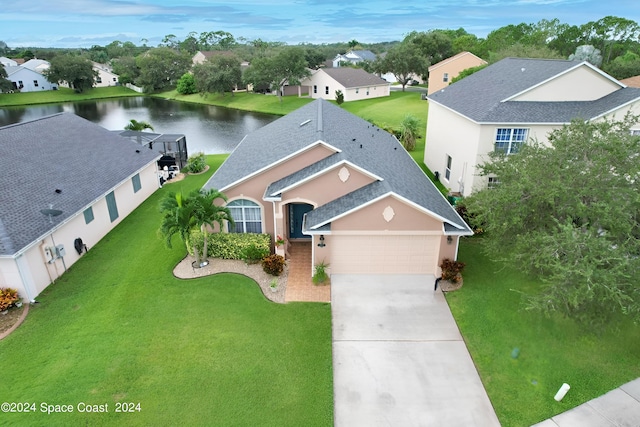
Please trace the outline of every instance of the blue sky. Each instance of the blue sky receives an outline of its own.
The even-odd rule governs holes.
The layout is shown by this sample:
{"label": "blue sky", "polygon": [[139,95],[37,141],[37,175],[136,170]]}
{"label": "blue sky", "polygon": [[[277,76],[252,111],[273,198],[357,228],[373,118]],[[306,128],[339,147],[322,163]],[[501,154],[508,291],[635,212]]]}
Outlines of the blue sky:
{"label": "blue sky", "polygon": [[48,3],[41,0],[21,0],[4,3],[0,9],[0,39],[12,47],[34,46],[39,47],[89,47],[93,45],[105,45],[115,40],[132,42],[138,45],[146,38],[148,46],[157,46],[165,35],[172,34],[183,40],[189,32],[226,31],[238,38],[285,42],[289,44],[310,43],[316,44],[355,40],[365,43],[399,40],[412,30],[451,29],[463,28],[479,37],[485,37],[490,31],[509,24],[534,23],[542,19],[558,18],[561,22],[576,25],[596,20],[608,15],[620,16],[640,22],[640,0],[433,0],[396,1],[360,0],[298,0],[290,1],[268,0],[240,0],[221,2],[202,0],[57,0]]}

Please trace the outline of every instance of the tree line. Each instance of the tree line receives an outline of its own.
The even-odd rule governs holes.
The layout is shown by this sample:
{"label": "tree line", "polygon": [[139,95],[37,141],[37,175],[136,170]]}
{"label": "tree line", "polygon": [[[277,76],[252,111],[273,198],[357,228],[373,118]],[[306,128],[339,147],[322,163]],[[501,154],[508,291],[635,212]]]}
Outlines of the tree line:
{"label": "tree line", "polygon": [[[0,40],[0,56],[47,59],[52,65],[47,75],[53,81],[66,81],[79,92],[91,86],[95,76],[89,65],[89,61],[110,64],[122,84],[131,83],[145,88],[148,93],[177,88],[185,93],[231,93],[234,88],[247,85],[279,91],[284,84],[295,84],[308,74],[308,69],[318,68],[326,61],[351,49],[366,49],[378,54],[378,60],[371,62],[360,62],[357,66],[374,73],[393,73],[403,87],[415,76],[427,77],[429,66],[463,51],[468,51],[492,63],[508,56],[539,58],[587,59],[614,77],[620,79],[640,74],[640,25],[635,21],[621,17],[608,16],[580,25],[570,25],[555,19],[543,19],[536,23],[510,24],[492,31],[483,39],[461,28],[410,32],[401,40],[389,42],[365,44],[354,39],[344,43],[290,45],[280,42],[269,42],[259,39],[250,40],[235,37],[226,31],[191,32],[183,40],[172,34],[166,35],[157,47],[149,47],[145,39],[140,46],[130,42],[114,41],[105,46],[93,46],[88,49],[63,49],[45,48],[12,49]],[[205,63],[192,69],[192,56],[199,51],[220,51],[228,54],[214,56]],[[241,68],[242,62],[250,63],[249,67]]]}

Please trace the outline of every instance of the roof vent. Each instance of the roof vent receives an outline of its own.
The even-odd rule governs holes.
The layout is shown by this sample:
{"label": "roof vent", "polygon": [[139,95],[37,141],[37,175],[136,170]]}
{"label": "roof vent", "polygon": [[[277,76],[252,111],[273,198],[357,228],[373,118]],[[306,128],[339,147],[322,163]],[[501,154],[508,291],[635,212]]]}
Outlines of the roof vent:
{"label": "roof vent", "polygon": [[140,150],[136,149],[136,151],[135,149],[136,153],[140,153]]}
{"label": "roof vent", "polygon": [[299,127],[301,127],[311,122],[311,119],[307,119],[309,120],[305,120],[304,122],[300,123]]}
{"label": "roof vent", "polygon": [[61,194],[62,192],[62,190],[60,189],[56,189],[55,192],[57,194]]}

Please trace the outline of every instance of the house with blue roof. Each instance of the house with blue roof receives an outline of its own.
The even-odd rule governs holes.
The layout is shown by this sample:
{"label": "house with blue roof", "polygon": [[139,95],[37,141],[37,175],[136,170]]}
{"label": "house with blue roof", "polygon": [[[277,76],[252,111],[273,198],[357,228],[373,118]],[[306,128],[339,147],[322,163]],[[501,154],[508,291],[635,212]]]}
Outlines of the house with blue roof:
{"label": "house with blue roof", "polygon": [[[494,151],[515,154],[521,145],[534,140],[546,143],[550,132],[576,119],[585,120],[622,119],[627,113],[640,114],[640,89],[627,86],[589,63],[564,60],[513,58],[506,58],[428,96],[429,106],[424,162],[431,170],[438,173],[441,181],[453,191],[465,196],[497,183],[498,177],[479,176],[477,165],[487,162],[489,153]],[[634,132],[640,131],[640,123],[629,131]]]}
{"label": "house with blue roof", "polygon": [[235,224],[222,231],[245,233],[269,233],[275,241],[279,236],[286,242],[276,250],[287,258],[294,243],[311,245],[311,265],[328,264],[331,274],[439,274],[439,265],[443,258],[456,259],[459,236],[473,235],[471,230],[393,135],[323,99],[318,99],[246,136],[205,185],[204,189],[217,189],[225,193]]}

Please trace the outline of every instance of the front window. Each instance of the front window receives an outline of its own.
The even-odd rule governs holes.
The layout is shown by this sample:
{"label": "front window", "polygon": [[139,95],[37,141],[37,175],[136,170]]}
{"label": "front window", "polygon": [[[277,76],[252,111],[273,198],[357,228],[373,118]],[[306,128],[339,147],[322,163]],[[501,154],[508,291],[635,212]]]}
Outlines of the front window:
{"label": "front window", "polygon": [[234,222],[234,226],[229,225],[229,232],[236,233],[262,233],[261,220],[261,209],[259,205],[252,201],[244,199],[238,199],[227,204]]}
{"label": "front window", "polygon": [[497,177],[488,177],[488,188],[491,189],[495,188],[499,185],[499,181]]}
{"label": "front window", "polygon": [[528,129],[522,128],[498,128],[496,133],[495,144],[495,151],[509,154],[517,153],[522,145],[525,143],[528,135]]}
{"label": "front window", "polygon": [[449,77],[448,73],[444,73],[443,78],[443,82],[448,82],[449,78]]}
{"label": "front window", "polygon": [[325,94],[328,95],[329,93],[329,86],[325,86]]}

